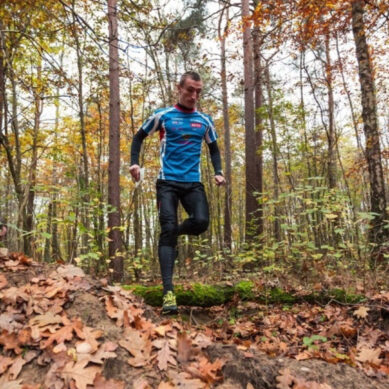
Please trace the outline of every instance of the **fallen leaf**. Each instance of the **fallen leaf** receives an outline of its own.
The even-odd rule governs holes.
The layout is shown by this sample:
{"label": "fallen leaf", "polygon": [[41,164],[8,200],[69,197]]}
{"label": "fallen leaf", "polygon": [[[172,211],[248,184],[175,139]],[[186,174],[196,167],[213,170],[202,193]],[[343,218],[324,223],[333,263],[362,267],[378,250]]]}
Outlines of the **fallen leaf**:
{"label": "fallen leaf", "polygon": [[85,277],[85,274],[82,269],[71,264],[67,265],[66,265],[58,267],[56,271],[59,275],[65,278],[81,277]]}
{"label": "fallen leaf", "polygon": [[65,344],[63,343],[61,343],[57,345],[53,348],[53,352],[57,354],[58,353],[62,352],[66,352],[67,350],[67,348]]}
{"label": "fallen leaf", "polygon": [[221,374],[221,370],[224,364],[224,362],[217,358],[212,364],[206,357],[201,357],[200,360],[193,363],[185,369],[187,371],[195,377],[201,378],[201,379],[210,384],[223,379]]}
{"label": "fallen leaf", "polygon": [[[59,329],[52,334],[48,336],[47,340],[41,342],[40,348],[43,349],[47,348],[49,346],[54,342],[58,344],[62,343],[66,341],[70,341],[73,337],[73,325],[65,325],[65,326]],[[47,335],[43,334],[41,335],[45,336]]]}
{"label": "fallen leaf", "polygon": [[193,344],[197,346],[201,349],[205,348],[212,344],[212,341],[210,337],[204,334],[200,333],[199,332],[193,340]]}
{"label": "fallen leaf", "polygon": [[9,381],[7,376],[5,375],[4,375],[0,377],[0,388],[3,389],[22,389],[22,380],[16,380],[18,381],[12,380],[14,381]]}
{"label": "fallen leaf", "polygon": [[125,339],[120,341],[119,345],[129,351],[134,358],[129,358],[128,362],[131,366],[138,367],[146,365],[150,361],[152,345],[147,335],[136,330],[131,328],[127,328],[125,332]]}
{"label": "fallen leaf", "polygon": [[168,376],[174,388],[187,389],[202,389],[209,388],[209,385],[197,378],[192,378],[191,375],[186,372],[178,372],[173,370],[169,370],[168,372]]}
{"label": "fallen leaf", "polygon": [[106,380],[106,379],[102,374],[98,373],[95,378],[93,388],[96,389],[124,389],[125,385],[125,382],[112,379]]}
{"label": "fallen leaf", "polygon": [[9,357],[5,357],[0,355],[0,375],[4,373],[8,368],[8,367],[12,365],[13,361],[13,359]]}
{"label": "fallen leaf", "polygon": [[290,389],[292,384],[295,382],[295,377],[291,375],[291,372],[289,368],[284,368],[286,369],[280,370],[280,375],[276,377],[276,380],[278,383],[276,387],[278,388],[276,389]]}
{"label": "fallen leaf", "polygon": [[23,366],[27,363],[23,358],[22,354],[21,356],[20,354],[13,362],[12,366],[9,368],[8,373],[10,378],[15,379],[17,378],[21,371]]}
{"label": "fallen leaf", "polygon": [[77,389],[87,389],[87,385],[93,385],[96,376],[101,370],[101,368],[96,366],[86,367],[88,360],[82,360],[76,363],[72,362],[67,363],[61,373],[61,377],[65,380],[65,383],[69,385],[72,379],[73,381],[74,379]]}
{"label": "fallen leaf", "polygon": [[13,313],[5,312],[0,315],[0,329],[3,329],[8,331],[9,333],[14,332],[19,329],[22,328],[22,324],[21,324],[15,320],[15,314]]}
{"label": "fallen leaf", "polygon": [[152,389],[152,387],[147,380],[143,377],[140,377],[134,381],[133,384],[133,389]]}
{"label": "fallen leaf", "polygon": [[177,360],[180,362],[188,362],[190,358],[191,354],[191,339],[187,336],[186,332],[182,332],[184,333],[179,333],[177,336]]}
{"label": "fallen leaf", "polygon": [[162,325],[154,328],[154,332],[158,334],[159,336],[164,337],[165,337],[167,332],[172,331],[172,327],[171,324],[165,324],[167,325]]}
{"label": "fallen leaf", "polygon": [[4,329],[0,335],[0,344],[4,345],[4,350],[12,350],[17,354],[21,354],[23,350],[20,346],[24,346],[25,345],[21,344],[19,339],[18,338],[17,334],[13,333],[9,333],[5,330]]}
{"label": "fallen leaf", "polygon": [[171,363],[172,365],[176,365],[177,363],[173,353],[170,348],[169,341],[165,339],[161,339],[161,340],[153,342],[153,345],[160,349],[159,350],[157,354],[158,366],[159,370],[167,370],[168,366],[168,363]]}
{"label": "fallen leaf", "polygon": [[117,354],[113,351],[118,347],[116,343],[110,342],[106,342],[92,355],[89,358],[90,362],[92,362],[98,364],[103,364],[106,359],[112,358],[116,358]]}
{"label": "fallen leaf", "polygon": [[100,343],[95,340],[99,338],[103,335],[103,331],[94,329],[95,328],[88,327],[84,326],[81,331],[77,331],[77,335],[82,339],[86,341],[80,343],[84,343],[84,348],[86,348],[85,343],[89,345],[90,347],[90,351],[86,351],[92,353],[96,351]]}
{"label": "fallen leaf", "polygon": [[381,365],[382,359],[379,358],[380,352],[381,354],[381,349],[379,348],[374,349],[370,348],[361,348],[360,352],[356,358],[359,362],[366,362],[377,366]]}
{"label": "fallen leaf", "polygon": [[62,317],[52,313],[54,312],[46,312],[48,313],[42,315],[38,315],[34,317],[29,320],[29,326],[45,327],[50,325],[57,324],[62,324],[63,322]]}
{"label": "fallen leaf", "polygon": [[353,315],[361,319],[366,319],[367,315],[368,317],[369,308],[364,306],[360,306],[357,310],[353,312]]}
{"label": "fallen leaf", "polygon": [[171,383],[167,382],[160,382],[159,386],[158,384],[158,389],[174,389],[176,386]]}
{"label": "fallen leaf", "polygon": [[0,274],[0,289],[3,289],[8,283],[8,282],[4,274]]}

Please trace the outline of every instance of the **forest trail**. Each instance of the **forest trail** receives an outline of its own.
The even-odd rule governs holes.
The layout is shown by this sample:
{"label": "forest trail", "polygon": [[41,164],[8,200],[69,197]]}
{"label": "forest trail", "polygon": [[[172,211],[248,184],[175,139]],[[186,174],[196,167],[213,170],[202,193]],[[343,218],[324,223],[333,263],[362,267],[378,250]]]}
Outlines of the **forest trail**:
{"label": "forest trail", "polygon": [[[369,319],[367,308],[355,310],[347,317],[347,307],[325,306],[328,328],[322,328],[333,340],[324,343],[325,336],[302,337],[303,330],[314,329],[311,313],[306,306],[293,306],[292,310],[306,309],[295,316],[301,327],[295,327],[288,312],[280,307],[273,307],[260,316],[260,307],[252,303],[208,309],[183,308],[183,314],[176,317],[160,317],[159,310],[144,304],[139,298],[117,286],[110,286],[105,279],[97,280],[85,275],[81,269],[71,265],[51,265],[35,262],[19,253],[0,258],[0,328],[0,343],[2,350],[0,358],[0,388],[36,389],[40,388],[71,389],[103,388],[107,389],[128,388],[273,388],[346,389],[350,388],[377,389],[389,388],[389,346],[388,317]],[[388,312],[389,297],[389,293],[373,300],[384,312]],[[348,344],[348,352],[340,353],[341,343],[338,332],[342,332],[343,342]],[[244,305],[246,312],[232,317],[231,312],[240,306]],[[294,342],[286,343],[287,333]]]}

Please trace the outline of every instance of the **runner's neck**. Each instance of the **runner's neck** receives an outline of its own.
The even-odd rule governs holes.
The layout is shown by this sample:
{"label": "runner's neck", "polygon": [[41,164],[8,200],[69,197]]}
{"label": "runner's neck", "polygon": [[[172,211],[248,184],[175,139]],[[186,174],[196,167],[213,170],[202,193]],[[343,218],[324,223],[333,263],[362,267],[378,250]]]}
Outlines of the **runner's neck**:
{"label": "runner's neck", "polygon": [[190,113],[195,111],[195,110],[193,107],[192,109],[187,107],[183,105],[178,102],[177,102],[175,106],[175,107],[184,112]]}

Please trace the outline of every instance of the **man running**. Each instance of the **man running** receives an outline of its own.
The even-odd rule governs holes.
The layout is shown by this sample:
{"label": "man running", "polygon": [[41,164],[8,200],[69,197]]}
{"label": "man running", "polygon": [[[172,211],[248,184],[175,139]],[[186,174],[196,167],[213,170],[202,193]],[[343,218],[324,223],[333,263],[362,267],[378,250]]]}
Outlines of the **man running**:
{"label": "man running", "polygon": [[[203,85],[200,76],[197,72],[186,72],[182,76],[177,86],[178,94],[178,102],[175,106],[159,109],[144,123],[133,139],[131,150],[131,161],[130,172],[135,181],[140,181],[139,155],[142,143],[147,136],[159,130],[160,136],[160,157],[161,167],[156,185],[157,191],[157,200],[161,230],[158,251],[164,293],[162,314],[177,313],[177,305],[172,282],[174,265],[176,254],[177,237],[184,234],[189,235],[198,235],[207,230],[209,223],[209,212],[207,199],[201,179],[200,158],[203,138],[208,145],[215,174],[214,178],[217,185],[225,185],[225,179],[222,172],[220,152],[216,141],[217,136],[212,119],[207,115],[196,110],[196,106],[201,94]],[[178,225],[177,216],[178,201],[180,201],[189,217]]]}

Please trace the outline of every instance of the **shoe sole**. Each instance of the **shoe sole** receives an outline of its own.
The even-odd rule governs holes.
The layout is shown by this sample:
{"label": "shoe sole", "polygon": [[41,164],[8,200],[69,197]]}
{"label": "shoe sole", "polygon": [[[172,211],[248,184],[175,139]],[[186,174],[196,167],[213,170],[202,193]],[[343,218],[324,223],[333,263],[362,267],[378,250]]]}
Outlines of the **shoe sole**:
{"label": "shoe sole", "polygon": [[178,308],[176,307],[167,307],[162,309],[162,314],[164,315],[173,314],[177,314],[178,312]]}

